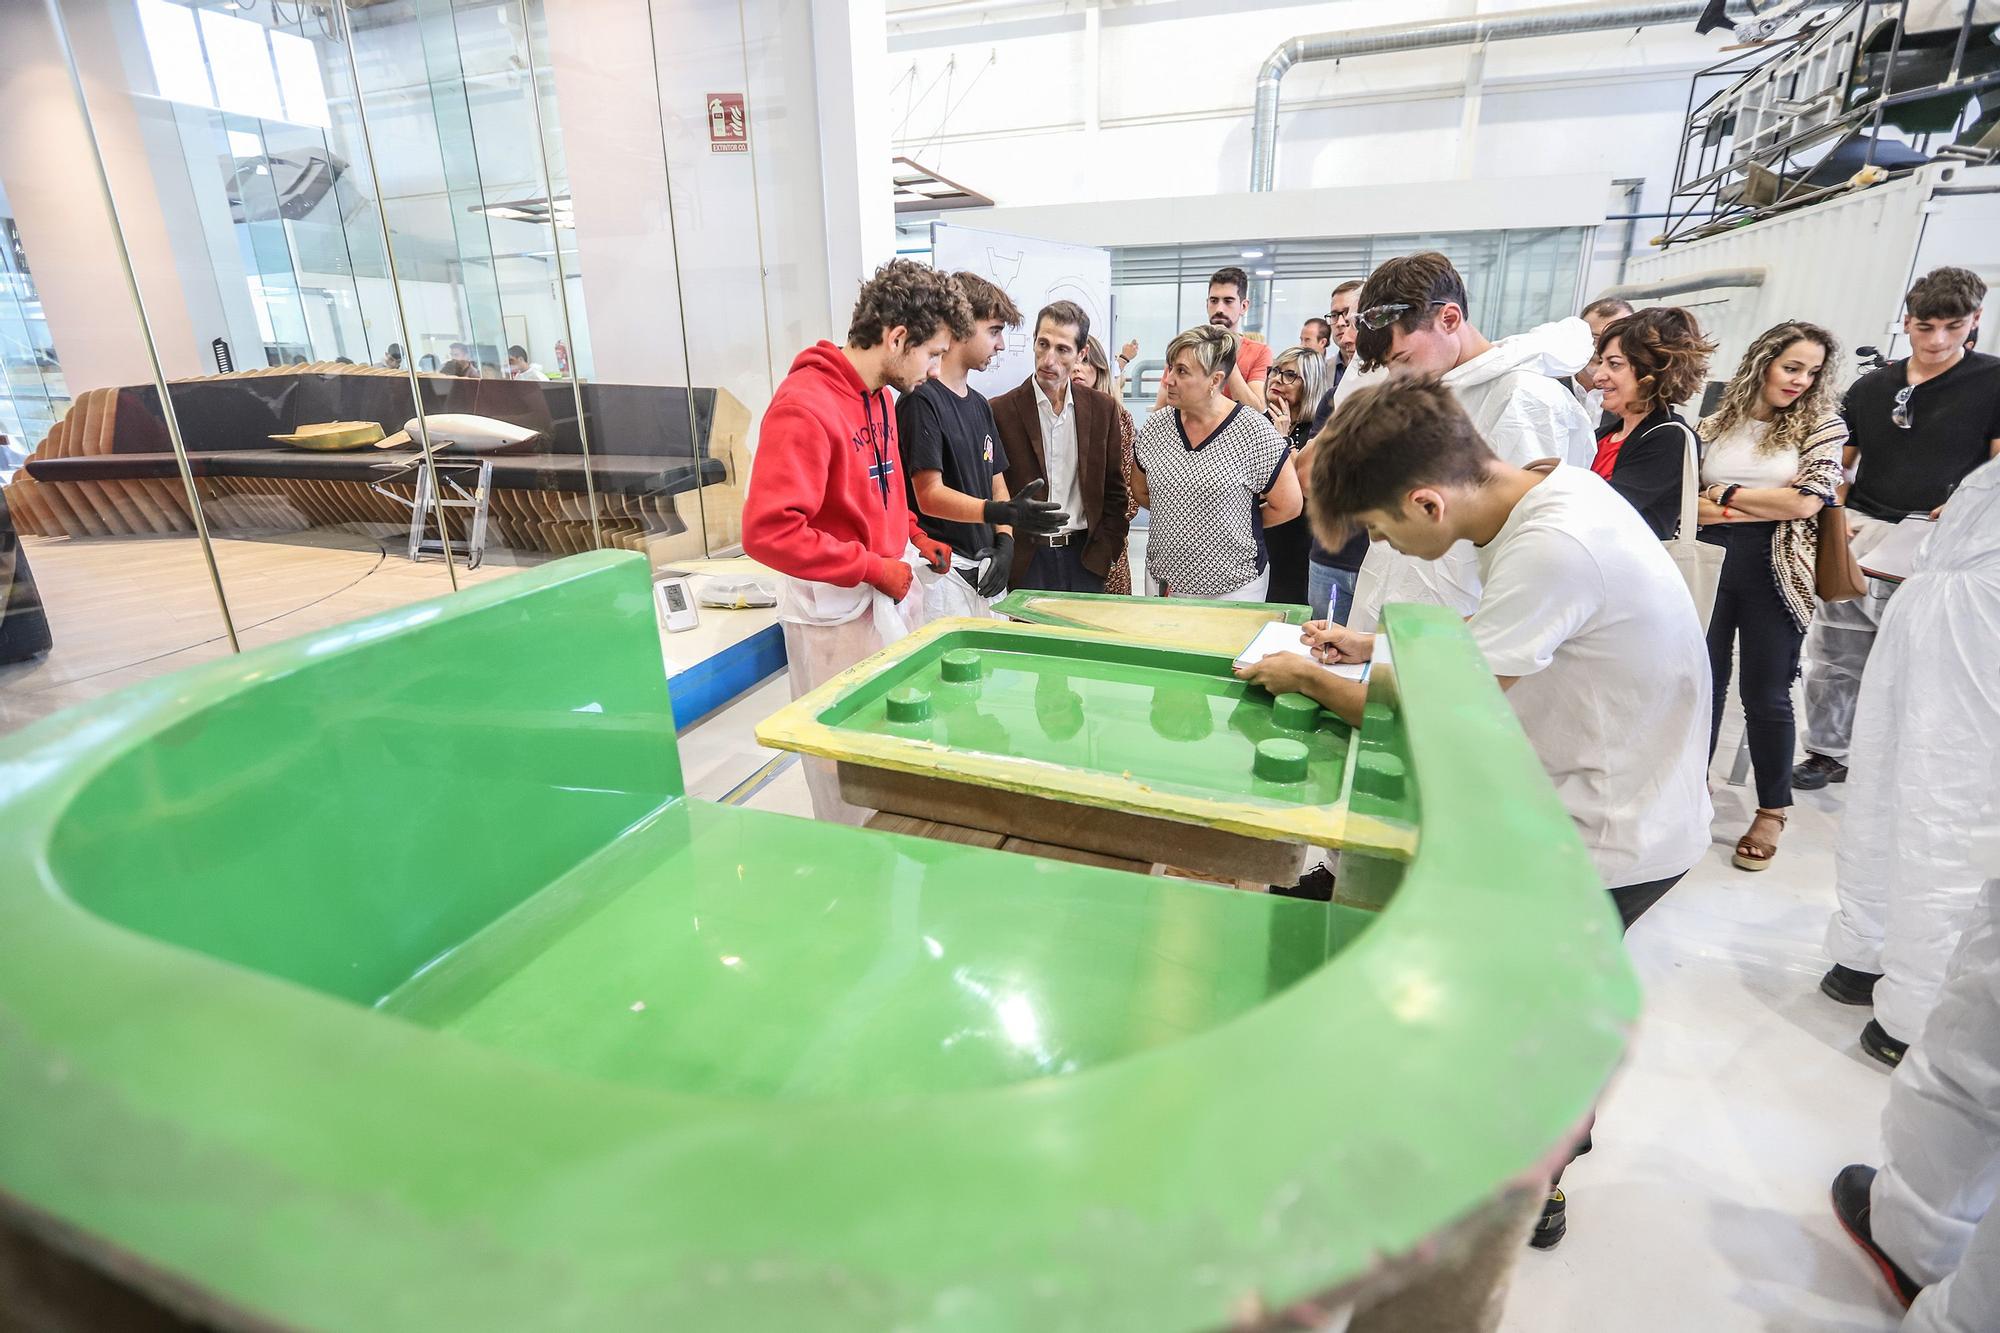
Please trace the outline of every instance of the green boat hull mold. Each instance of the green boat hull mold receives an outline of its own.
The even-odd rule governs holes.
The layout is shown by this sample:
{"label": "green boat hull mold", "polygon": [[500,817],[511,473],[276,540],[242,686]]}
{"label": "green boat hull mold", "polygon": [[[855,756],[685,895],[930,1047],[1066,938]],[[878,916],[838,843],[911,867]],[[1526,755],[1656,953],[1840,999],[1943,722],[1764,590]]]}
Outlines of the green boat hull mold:
{"label": "green boat hull mold", "polygon": [[685,796],[644,558],[597,552],[127,689],[0,741],[0,1227],[161,1307],[219,1327],[819,1330],[1194,1330],[1227,1327],[1309,1297],[1363,1290],[1559,1155],[1618,1062],[1638,1000],[1613,913],[1564,814],[1463,630],[1442,613],[1392,607],[1385,627],[1398,670],[1377,672],[1349,798],[1419,831],[1409,856],[1348,855],[1341,883],[1381,911],[1296,901],[714,806]]}

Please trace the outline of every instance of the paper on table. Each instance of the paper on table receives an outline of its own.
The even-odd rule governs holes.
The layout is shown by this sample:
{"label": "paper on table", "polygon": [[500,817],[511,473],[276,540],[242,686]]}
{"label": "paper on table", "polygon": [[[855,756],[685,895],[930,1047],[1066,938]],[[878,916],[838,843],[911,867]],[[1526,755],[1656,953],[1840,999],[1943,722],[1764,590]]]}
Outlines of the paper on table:
{"label": "paper on table", "polygon": [[[1313,660],[1310,649],[1301,641],[1299,626],[1279,621],[1266,623],[1234,661],[1240,666],[1249,665],[1272,653],[1288,652]],[[1366,678],[1368,663],[1330,665],[1314,661],[1323,669],[1343,678],[1358,681]]]}

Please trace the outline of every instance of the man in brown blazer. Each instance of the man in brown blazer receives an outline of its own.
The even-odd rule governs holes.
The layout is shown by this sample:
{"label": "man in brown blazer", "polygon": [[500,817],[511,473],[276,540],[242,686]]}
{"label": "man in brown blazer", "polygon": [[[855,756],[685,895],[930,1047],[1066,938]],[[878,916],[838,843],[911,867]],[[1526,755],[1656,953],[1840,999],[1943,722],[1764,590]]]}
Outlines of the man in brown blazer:
{"label": "man in brown blazer", "polygon": [[991,399],[991,408],[1008,463],[1005,474],[1009,494],[1021,495],[1031,482],[1045,481],[1048,499],[1068,516],[1064,530],[1051,536],[1026,538],[1016,546],[1010,588],[1103,593],[1107,573],[1125,547],[1128,525],[1116,402],[1109,395],[1074,385],[1072,376],[1089,333],[1089,316],[1075,303],[1060,300],[1040,310],[1034,328],[1035,373],[1019,387]]}

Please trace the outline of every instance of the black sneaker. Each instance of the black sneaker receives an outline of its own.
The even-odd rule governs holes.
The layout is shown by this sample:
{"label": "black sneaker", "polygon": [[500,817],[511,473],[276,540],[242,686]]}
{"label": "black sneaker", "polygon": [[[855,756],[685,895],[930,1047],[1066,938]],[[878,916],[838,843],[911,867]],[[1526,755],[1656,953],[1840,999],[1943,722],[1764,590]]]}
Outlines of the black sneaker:
{"label": "black sneaker", "polygon": [[1566,1198],[1561,1188],[1552,1188],[1536,1226],[1528,1241],[1531,1247],[1540,1250],[1553,1249],[1566,1236]]}
{"label": "black sneaker", "polygon": [[1819,790],[1832,783],[1844,783],[1848,775],[1848,768],[1844,763],[1826,756],[1809,753],[1806,759],[1792,770],[1792,787],[1803,790]]}
{"label": "black sneaker", "polygon": [[1304,873],[1295,885],[1287,886],[1274,885],[1269,887],[1272,893],[1282,896],[1330,903],[1335,882],[1335,877],[1331,869],[1322,861]]}
{"label": "black sneaker", "polygon": [[1825,973],[1818,985],[1822,993],[1839,1003],[1858,1006],[1872,1004],[1872,992],[1882,974],[1864,972],[1836,964]]}
{"label": "black sneaker", "polygon": [[1861,1032],[1859,1040],[1862,1051],[1892,1069],[1900,1063],[1908,1049],[1908,1043],[1891,1037],[1877,1021],[1871,1019]]}
{"label": "black sneaker", "polygon": [[1902,1305],[1907,1309],[1923,1287],[1903,1271],[1898,1264],[1876,1245],[1872,1238],[1871,1219],[1871,1187],[1878,1170],[1870,1166],[1856,1164],[1845,1167],[1837,1176],[1831,1187],[1831,1199],[1834,1213],[1844,1230],[1876,1265]]}

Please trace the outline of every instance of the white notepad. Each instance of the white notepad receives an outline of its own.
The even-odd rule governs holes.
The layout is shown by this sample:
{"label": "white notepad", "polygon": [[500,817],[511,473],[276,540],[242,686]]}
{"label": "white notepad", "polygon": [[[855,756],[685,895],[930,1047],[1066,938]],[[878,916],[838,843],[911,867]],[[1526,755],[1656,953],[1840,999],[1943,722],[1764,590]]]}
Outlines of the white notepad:
{"label": "white notepad", "polygon": [[[1249,665],[1272,653],[1289,652],[1313,661],[1310,649],[1302,642],[1299,626],[1279,621],[1267,622],[1234,661],[1240,666]],[[1315,661],[1322,669],[1343,678],[1360,681],[1366,678],[1368,663],[1329,665]]]}
{"label": "white notepad", "polygon": [[1913,573],[1920,545],[1936,526],[1926,518],[1914,517],[1903,520],[1872,550],[1858,560],[1865,574],[1886,580],[1901,582]]}

